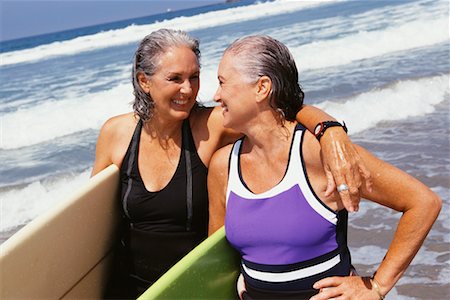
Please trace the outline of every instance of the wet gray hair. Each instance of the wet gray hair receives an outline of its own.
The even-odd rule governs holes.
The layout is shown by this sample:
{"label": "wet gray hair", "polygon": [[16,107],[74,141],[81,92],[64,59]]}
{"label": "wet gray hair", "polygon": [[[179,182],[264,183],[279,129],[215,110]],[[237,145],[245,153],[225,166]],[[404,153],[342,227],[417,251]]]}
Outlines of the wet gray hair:
{"label": "wet gray hair", "polygon": [[141,41],[135,53],[132,71],[132,81],[134,90],[133,92],[135,99],[133,102],[133,111],[145,122],[149,121],[153,114],[154,106],[154,102],[149,93],[144,92],[139,84],[137,76],[139,73],[143,73],[148,77],[153,76],[157,70],[160,56],[166,52],[170,48],[183,46],[192,50],[196,56],[199,63],[200,60],[199,41],[196,39],[190,36],[185,32],[180,30],[164,29],[160,29],[149,34]]}
{"label": "wet gray hair", "polygon": [[231,54],[235,60],[235,67],[248,83],[256,83],[261,76],[268,76],[272,82],[272,89],[269,96],[269,105],[276,111],[280,113],[282,121],[285,119],[291,121],[295,121],[297,113],[303,104],[304,94],[299,84],[298,71],[293,57],[289,50],[284,44],[269,36],[261,35],[254,35],[241,38],[235,41],[225,50],[225,54]]}

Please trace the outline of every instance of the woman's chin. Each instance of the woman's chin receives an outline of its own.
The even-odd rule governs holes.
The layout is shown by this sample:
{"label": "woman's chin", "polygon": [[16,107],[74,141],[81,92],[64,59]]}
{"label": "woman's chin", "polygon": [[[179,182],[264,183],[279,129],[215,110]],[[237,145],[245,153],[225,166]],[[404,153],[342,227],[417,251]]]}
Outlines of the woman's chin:
{"label": "woman's chin", "polygon": [[179,105],[179,104],[172,103],[170,109],[171,107],[171,111],[170,113],[175,116],[184,116],[184,118],[187,118],[189,115],[194,105],[190,103],[188,104]]}
{"label": "woman's chin", "polygon": [[189,117],[191,109],[172,109],[170,112],[170,114],[173,118],[181,120],[182,118],[183,120]]}
{"label": "woman's chin", "polygon": [[223,126],[224,128],[233,129],[234,131],[235,127],[234,129],[233,124],[233,123],[229,121],[231,120],[224,119],[223,122]]}

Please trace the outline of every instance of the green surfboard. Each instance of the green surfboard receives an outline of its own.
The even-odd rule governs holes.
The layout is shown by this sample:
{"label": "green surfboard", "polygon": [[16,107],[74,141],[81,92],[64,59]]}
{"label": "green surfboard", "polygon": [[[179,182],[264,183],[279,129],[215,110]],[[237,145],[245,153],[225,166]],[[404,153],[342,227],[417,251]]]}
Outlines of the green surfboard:
{"label": "green surfboard", "polygon": [[168,271],[143,294],[137,299],[141,300],[162,299],[237,299],[236,284],[237,278],[239,274],[239,266],[240,258],[238,252],[231,247],[225,237],[225,231],[223,227],[208,238],[189,253]]}

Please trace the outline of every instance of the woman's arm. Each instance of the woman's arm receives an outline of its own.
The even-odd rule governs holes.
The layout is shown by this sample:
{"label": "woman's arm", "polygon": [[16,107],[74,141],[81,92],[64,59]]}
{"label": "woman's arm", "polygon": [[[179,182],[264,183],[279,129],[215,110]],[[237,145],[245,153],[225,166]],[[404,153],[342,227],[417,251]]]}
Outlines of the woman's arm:
{"label": "woman's arm", "polygon": [[[369,193],[363,186],[362,191],[363,197],[403,213],[400,219],[392,242],[374,277],[379,286],[380,293],[384,296],[390,291],[405,271],[418,251],[437,217],[441,208],[442,202],[438,196],[422,183],[404,172],[376,158],[361,147],[356,147],[359,153],[373,175],[373,190]],[[344,299],[381,299],[376,290],[377,289],[371,286],[370,280],[364,280],[360,277],[329,277],[318,282],[313,286],[318,289],[327,288],[310,300],[329,299],[344,295]]]}
{"label": "woman's arm", "polygon": [[[365,185],[367,190],[371,191],[371,176],[366,166],[342,127],[332,127],[327,129],[320,140],[322,160],[328,183],[327,186],[326,195],[331,195],[339,185],[344,184],[348,185],[349,189],[339,193],[345,207],[350,212],[357,211],[359,206],[360,196],[360,189],[362,185],[362,179],[364,179]],[[304,105],[297,115],[297,121],[306,126],[310,132],[314,134],[314,129],[318,123],[328,121],[336,121],[333,117],[321,110],[312,106],[308,106]]]}
{"label": "woman's arm", "polygon": [[211,160],[208,172],[208,185],[209,207],[209,222],[208,235],[212,234],[224,225],[226,200],[226,195],[228,176],[228,157],[232,146],[230,145],[220,149],[214,154]]}

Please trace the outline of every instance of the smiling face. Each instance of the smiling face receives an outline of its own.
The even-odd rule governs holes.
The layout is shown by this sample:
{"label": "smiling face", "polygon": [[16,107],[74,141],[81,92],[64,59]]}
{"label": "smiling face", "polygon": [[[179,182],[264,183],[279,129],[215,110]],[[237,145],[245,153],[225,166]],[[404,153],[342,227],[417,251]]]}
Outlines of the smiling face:
{"label": "smiling face", "polygon": [[224,119],[222,126],[239,130],[241,124],[242,124],[249,120],[252,116],[256,114],[257,110],[255,98],[255,94],[256,84],[247,82],[246,78],[237,70],[235,66],[237,62],[231,53],[225,53],[219,65],[218,74],[219,86],[215,94],[214,99],[215,101],[220,103],[222,108]]}
{"label": "smiling face", "polygon": [[141,73],[139,77],[139,83],[144,91],[150,94],[155,106],[155,116],[166,119],[175,119],[179,120],[186,119],[195,103],[199,88],[199,78],[200,70],[199,63],[196,56],[191,49],[184,47],[171,47],[160,57],[157,70],[154,75],[149,78]]}

